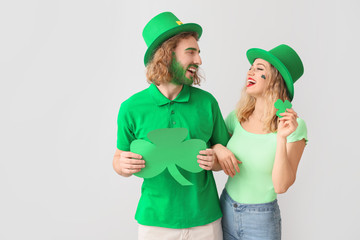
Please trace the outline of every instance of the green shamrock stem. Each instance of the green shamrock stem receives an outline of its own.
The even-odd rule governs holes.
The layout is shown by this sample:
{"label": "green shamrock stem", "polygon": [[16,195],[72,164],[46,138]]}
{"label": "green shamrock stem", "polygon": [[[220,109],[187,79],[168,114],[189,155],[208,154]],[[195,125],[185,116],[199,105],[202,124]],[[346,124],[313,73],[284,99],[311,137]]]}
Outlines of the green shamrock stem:
{"label": "green shamrock stem", "polygon": [[194,185],[190,182],[180,173],[175,164],[172,164],[168,166],[168,169],[173,178],[182,185],[185,186]]}

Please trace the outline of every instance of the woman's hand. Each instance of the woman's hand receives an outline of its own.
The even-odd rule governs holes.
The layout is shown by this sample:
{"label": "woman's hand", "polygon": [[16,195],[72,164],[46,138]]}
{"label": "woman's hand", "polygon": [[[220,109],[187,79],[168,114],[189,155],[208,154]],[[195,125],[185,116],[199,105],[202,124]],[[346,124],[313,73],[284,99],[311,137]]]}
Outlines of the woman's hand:
{"label": "woman's hand", "polygon": [[221,167],[225,173],[226,174],[232,177],[235,176],[236,172],[240,172],[240,169],[238,165],[239,164],[243,163],[237,159],[231,151],[222,145],[220,144],[216,144],[213,148],[215,152],[216,156],[216,158]]}
{"label": "woman's hand", "polygon": [[287,109],[287,111],[283,113],[279,114],[284,117],[278,119],[278,131],[277,133],[279,137],[281,137],[285,138],[295,131],[298,125],[297,120],[298,116],[296,112],[292,109]]}

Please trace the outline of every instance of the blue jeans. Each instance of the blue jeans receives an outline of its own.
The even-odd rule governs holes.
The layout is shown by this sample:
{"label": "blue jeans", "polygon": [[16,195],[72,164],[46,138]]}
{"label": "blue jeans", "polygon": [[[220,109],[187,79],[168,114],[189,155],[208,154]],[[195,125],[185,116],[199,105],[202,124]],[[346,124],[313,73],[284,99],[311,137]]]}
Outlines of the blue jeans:
{"label": "blue jeans", "polygon": [[223,214],[222,223],[224,240],[281,240],[281,221],[280,210],[277,201],[261,204],[242,204],[235,201],[230,197],[224,188],[220,198],[220,202]]}

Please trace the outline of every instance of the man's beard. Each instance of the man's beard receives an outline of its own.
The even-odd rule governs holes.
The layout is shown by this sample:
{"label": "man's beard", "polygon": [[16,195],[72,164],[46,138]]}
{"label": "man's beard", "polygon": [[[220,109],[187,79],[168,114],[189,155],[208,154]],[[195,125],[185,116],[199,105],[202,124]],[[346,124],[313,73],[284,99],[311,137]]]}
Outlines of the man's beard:
{"label": "man's beard", "polygon": [[[181,63],[177,61],[175,56],[174,54],[172,61],[170,69],[172,75],[172,79],[171,82],[177,85],[183,85],[181,84],[189,85],[189,86],[193,84],[194,80],[194,76],[190,76],[190,78],[186,77],[187,67],[185,70],[184,68],[181,64]],[[198,67],[195,65],[194,65],[194,66]],[[190,67],[189,65],[188,67]]]}

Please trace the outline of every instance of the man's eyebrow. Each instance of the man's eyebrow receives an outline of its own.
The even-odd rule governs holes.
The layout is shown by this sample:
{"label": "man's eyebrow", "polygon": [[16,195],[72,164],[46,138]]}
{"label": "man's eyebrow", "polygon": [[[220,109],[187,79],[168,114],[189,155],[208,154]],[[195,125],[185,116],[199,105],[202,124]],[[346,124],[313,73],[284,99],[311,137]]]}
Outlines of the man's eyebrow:
{"label": "man's eyebrow", "polygon": [[198,51],[200,54],[200,50],[197,49],[192,47],[188,47],[190,48],[185,49],[185,51],[189,50]]}

